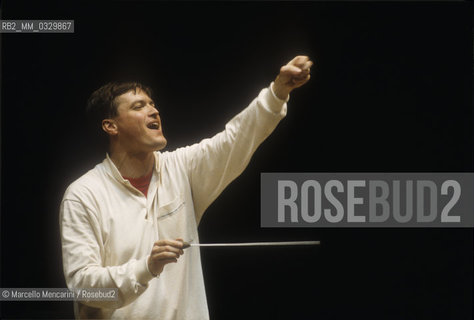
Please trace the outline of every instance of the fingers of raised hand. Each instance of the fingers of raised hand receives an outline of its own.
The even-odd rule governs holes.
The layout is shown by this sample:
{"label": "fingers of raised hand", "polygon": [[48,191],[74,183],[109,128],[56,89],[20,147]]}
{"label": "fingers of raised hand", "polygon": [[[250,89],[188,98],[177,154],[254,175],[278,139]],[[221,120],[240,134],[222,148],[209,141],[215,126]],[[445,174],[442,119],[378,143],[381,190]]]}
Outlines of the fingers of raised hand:
{"label": "fingers of raised hand", "polygon": [[290,64],[284,65],[286,66],[281,67],[280,72],[282,75],[286,75],[292,77],[298,76],[300,75],[302,71],[300,68]]}
{"label": "fingers of raised hand", "polygon": [[311,66],[312,68],[313,62],[311,60],[306,61],[302,66],[299,67],[304,71],[308,71],[309,73]]}
{"label": "fingers of raised hand", "polygon": [[280,74],[284,77],[290,78],[292,83],[300,82],[305,80],[305,82],[309,80],[310,69],[313,63],[308,57],[304,56],[298,56],[291,61],[280,69]]}
{"label": "fingers of raised hand", "polygon": [[311,75],[307,73],[306,76],[299,78],[294,78],[293,77],[292,82],[295,88],[299,87],[303,85],[310,80]]}
{"label": "fingers of raised hand", "polygon": [[298,66],[305,63],[305,62],[309,60],[309,57],[304,55],[297,55],[299,56],[295,56],[288,64],[290,64]]}
{"label": "fingers of raised hand", "polygon": [[313,62],[310,60],[308,56],[296,56],[295,58],[290,61],[287,65],[290,65],[295,66],[303,70],[308,69],[312,66]]}

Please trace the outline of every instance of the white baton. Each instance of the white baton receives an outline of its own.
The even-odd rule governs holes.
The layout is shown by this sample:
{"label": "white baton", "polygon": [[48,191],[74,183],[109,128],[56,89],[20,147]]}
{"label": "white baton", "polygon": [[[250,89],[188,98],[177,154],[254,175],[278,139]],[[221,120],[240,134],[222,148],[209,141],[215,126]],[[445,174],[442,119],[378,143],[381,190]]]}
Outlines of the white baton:
{"label": "white baton", "polygon": [[296,246],[315,245],[319,245],[321,241],[290,241],[288,242],[257,242],[235,243],[194,243],[184,242],[183,249],[191,247],[233,247],[256,246]]}

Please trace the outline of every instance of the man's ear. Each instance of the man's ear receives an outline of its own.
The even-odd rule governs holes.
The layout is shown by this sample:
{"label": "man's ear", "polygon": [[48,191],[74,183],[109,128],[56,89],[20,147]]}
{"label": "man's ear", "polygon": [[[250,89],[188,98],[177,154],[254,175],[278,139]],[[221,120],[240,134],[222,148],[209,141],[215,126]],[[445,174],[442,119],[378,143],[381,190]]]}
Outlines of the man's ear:
{"label": "man's ear", "polygon": [[118,134],[118,129],[116,123],[113,119],[106,119],[102,120],[102,128],[108,135],[112,135],[113,136]]}

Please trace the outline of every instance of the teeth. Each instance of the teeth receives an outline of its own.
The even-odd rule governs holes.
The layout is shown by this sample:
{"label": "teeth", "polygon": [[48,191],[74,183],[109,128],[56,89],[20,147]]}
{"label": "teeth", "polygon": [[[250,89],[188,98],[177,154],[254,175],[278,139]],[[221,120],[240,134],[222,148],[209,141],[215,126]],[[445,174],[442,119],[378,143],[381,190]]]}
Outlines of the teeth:
{"label": "teeth", "polygon": [[160,126],[156,123],[152,123],[148,125],[148,128],[153,129],[158,129],[159,127]]}

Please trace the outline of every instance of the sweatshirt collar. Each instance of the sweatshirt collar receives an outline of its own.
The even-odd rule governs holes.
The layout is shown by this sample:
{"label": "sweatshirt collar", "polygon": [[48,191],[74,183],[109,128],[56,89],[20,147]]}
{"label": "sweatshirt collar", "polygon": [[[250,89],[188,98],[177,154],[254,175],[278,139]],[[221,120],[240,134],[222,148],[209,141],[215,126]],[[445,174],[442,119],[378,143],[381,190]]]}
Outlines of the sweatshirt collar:
{"label": "sweatshirt collar", "polygon": [[[122,177],[122,176],[112,160],[111,159],[108,153],[106,153],[106,158],[104,159],[103,164],[105,167],[107,172],[114,178],[118,181],[125,184],[130,184],[130,182]],[[153,169],[154,172],[159,173],[160,171],[159,161],[160,157],[160,153],[158,152],[154,152],[155,159],[155,163]]]}

